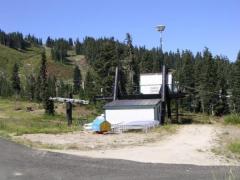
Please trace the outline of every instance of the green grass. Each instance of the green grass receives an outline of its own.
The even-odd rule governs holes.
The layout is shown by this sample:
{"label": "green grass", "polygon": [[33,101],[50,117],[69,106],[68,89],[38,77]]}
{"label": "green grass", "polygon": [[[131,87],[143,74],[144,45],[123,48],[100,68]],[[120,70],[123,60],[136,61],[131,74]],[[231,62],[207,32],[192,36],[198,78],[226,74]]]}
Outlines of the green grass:
{"label": "green grass", "polygon": [[177,130],[179,126],[178,125],[168,124],[164,124],[166,125],[155,127],[157,128],[152,129],[153,132],[162,133],[172,134],[176,133]]}
{"label": "green grass", "polygon": [[232,142],[228,145],[228,149],[233,153],[235,153],[240,154],[240,140]]}
{"label": "green grass", "polygon": [[[29,74],[38,72],[41,58],[41,53],[43,49],[43,47],[35,47],[33,46],[25,50],[20,50],[22,51],[17,50],[1,45],[0,46],[0,72],[5,72],[8,76],[9,77],[11,76],[12,68],[15,63],[18,63],[20,68],[19,71],[20,77],[22,82],[26,81],[25,76],[25,75],[29,75]],[[72,55],[68,64],[61,64],[63,63],[53,61],[51,58],[50,48],[46,48],[46,52],[48,67],[48,74],[50,75],[54,75],[58,78],[60,78],[64,80],[67,80],[72,79],[73,73],[73,69],[75,65],[75,64],[79,64],[82,71],[82,75],[84,79],[86,72],[85,74],[86,69],[87,71],[88,65],[84,57],[85,56],[77,55]]]}
{"label": "green grass", "polygon": [[224,117],[224,122],[227,124],[240,124],[240,114],[231,114]]}
{"label": "green grass", "polygon": [[208,114],[199,113],[195,113],[185,112],[178,118],[180,119],[180,123],[185,124],[189,124],[193,123],[198,124],[210,124],[217,119],[215,118],[217,117],[206,115]]}
{"label": "green grass", "polygon": [[[22,110],[15,110],[15,102],[11,100],[3,99],[0,98],[0,136],[20,135],[24,134],[41,133],[50,133],[52,134],[70,132],[80,130],[80,127],[76,119],[73,119],[73,125],[70,127],[67,126],[66,120],[64,114],[57,114],[54,116],[45,115],[43,109],[39,108],[39,105],[35,103],[31,103],[23,101],[17,102],[17,106]],[[34,108],[34,112],[27,112],[26,109],[27,106],[30,106]]]}
{"label": "green grass", "polygon": [[[44,114],[42,107],[37,104],[24,101],[18,101],[16,105],[14,99],[6,99],[0,98],[0,136],[5,137],[16,135],[20,135],[30,133],[62,133],[67,132],[74,131],[79,129],[79,124],[80,118],[76,117],[81,117],[83,123],[94,119],[95,114],[90,114],[86,116],[76,115],[74,111],[73,112],[74,119],[73,120],[73,126],[69,128],[66,124],[65,113],[60,113],[55,116],[48,116]],[[15,63],[19,63],[19,73],[22,85],[24,85],[26,80],[25,76],[30,74],[39,72],[39,68],[41,57],[41,53],[44,47],[35,47],[33,46],[25,50],[17,50],[1,45],[0,46],[0,72],[6,73],[7,77],[11,77],[12,68]],[[72,51],[70,60],[73,62],[67,64],[63,64],[55,62],[51,58],[50,48],[46,48],[46,52],[48,67],[48,74],[53,75],[66,81],[72,79],[73,73],[73,68],[76,63],[85,68],[89,66],[85,60],[84,56],[76,55]],[[27,106],[32,106],[34,110],[33,112],[27,112],[26,109]],[[14,110],[16,106],[20,107],[19,111]]]}
{"label": "green grass", "polygon": [[12,68],[15,63],[18,63],[20,66],[20,73],[22,74],[26,74],[34,70],[38,65],[40,61],[41,56],[40,54],[42,49],[41,48],[33,47],[23,51],[19,51],[2,45],[0,45],[0,71],[6,72],[9,76],[10,75]]}

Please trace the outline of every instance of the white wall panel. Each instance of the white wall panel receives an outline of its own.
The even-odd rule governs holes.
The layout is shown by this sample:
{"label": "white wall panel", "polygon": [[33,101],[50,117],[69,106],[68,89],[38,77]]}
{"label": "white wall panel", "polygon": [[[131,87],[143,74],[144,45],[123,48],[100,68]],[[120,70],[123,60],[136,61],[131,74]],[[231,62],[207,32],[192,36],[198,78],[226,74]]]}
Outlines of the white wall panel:
{"label": "white wall panel", "polygon": [[151,109],[129,109],[105,110],[105,112],[106,120],[112,124],[118,124],[116,123],[126,122],[146,120],[155,120],[154,117],[154,110],[153,108]]}
{"label": "white wall panel", "polygon": [[[140,92],[143,94],[158,94],[160,90],[162,83],[162,74],[160,73],[156,73],[154,74],[140,74]],[[172,74],[170,71],[168,74],[167,80],[168,78],[168,84],[171,91],[172,79]]]}

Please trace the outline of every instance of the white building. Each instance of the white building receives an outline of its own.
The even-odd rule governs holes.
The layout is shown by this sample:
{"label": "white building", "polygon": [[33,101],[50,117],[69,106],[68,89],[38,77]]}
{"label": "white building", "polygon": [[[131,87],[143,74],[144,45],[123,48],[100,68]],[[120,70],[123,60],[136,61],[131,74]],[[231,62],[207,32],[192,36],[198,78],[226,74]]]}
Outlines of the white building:
{"label": "white building", "polygon": [[118,100],[108,103],[104,106],[105,112],[105,119],[112,124],[127,123],[137,121],[152,121],[157,120],[155,121],[160,121],[160,99],[139,99],[135,100]]}

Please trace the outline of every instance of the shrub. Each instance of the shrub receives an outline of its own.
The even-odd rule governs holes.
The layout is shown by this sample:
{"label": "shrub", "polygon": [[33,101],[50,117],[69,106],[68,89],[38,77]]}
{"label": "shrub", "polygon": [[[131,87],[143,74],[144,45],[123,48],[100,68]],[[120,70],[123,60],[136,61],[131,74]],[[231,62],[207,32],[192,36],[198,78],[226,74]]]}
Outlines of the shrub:
{"label": "shrub", "polygon": [[228,124],[240,124],[240,114],[231,114],[224,117],[224,122]]}
{"label": "shrub", "polygon": [[240,141],[235,141],[237,142],[234,142],[229,145],[229,149],[231,152],[240,154]]}

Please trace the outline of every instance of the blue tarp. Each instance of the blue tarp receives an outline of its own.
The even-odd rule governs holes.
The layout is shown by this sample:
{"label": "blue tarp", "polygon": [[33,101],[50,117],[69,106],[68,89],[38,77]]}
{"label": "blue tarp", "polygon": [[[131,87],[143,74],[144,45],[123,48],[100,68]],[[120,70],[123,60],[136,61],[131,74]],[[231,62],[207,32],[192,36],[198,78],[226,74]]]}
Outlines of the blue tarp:
{"label": "blue tarp", "polygon": [[100,132],[101,131],[100,128],[101,123],[105,121],[104,117],[100,116],[98,116],[93,122],[92,126],[92,130],[96,132]]}

